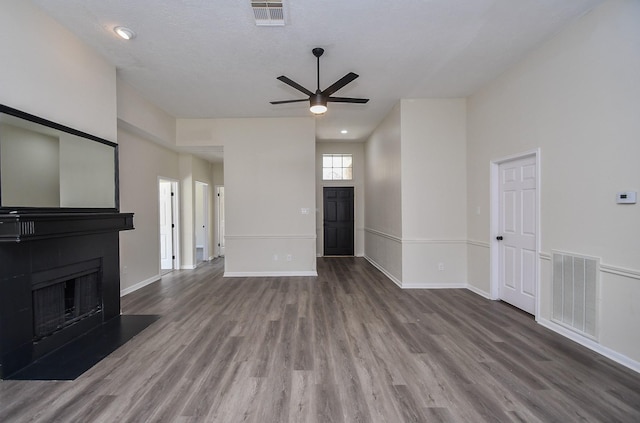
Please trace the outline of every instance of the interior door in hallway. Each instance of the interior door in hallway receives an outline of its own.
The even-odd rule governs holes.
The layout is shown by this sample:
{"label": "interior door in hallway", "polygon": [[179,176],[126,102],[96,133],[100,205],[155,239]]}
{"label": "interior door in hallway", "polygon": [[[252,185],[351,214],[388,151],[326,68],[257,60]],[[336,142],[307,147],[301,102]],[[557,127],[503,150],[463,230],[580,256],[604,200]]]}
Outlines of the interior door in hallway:
{"label": "interior door in hallway", "polygon": [[324,232],[324,256],[343,255],[354,255],[354,187],[324,187],[323,192]]}
{"label": "interior door in hallway", "polygon": [[159,201],[160,247],[160,252],[161,270],[166,271],[173,270],[175,258],[174,248],[175,242],[174,235],[174,195],[173,182],[166,180],[159,180]]}
{"label": "interior door in hallway", "polygon": [[224,194],[224,186],[217,186],[216,189],[215,206],[217,217],[217,229],[216,233],[218,250],[218,256],[223,257],[225,254],[225,217]]}
{"label": "interior door in hallway", "polygon": [[535,314],[535,306],[537,278],[537,195],[536,191],[537,169],[535,156],[528,156],[499,164],[499,231],[497,235],[499,260],[499,294],[501,299],[531,314]]}

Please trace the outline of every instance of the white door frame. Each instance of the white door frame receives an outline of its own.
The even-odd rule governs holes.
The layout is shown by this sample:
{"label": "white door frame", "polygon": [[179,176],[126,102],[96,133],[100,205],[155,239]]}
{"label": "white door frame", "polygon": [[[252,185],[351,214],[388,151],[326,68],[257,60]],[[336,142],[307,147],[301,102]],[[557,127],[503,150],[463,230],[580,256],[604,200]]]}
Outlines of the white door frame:
{"label": "white door frame", "polygon": [[536,164],[536,277],[535,320],[540,316],[540,279],[541,217],[541,165],[540,148],[522,153],[493,160],[490,163],[490,248],[490,294],[492,299],[496,300],[500,299],[499,289],[500,283],[499,242],[496,238],[499,233],[500,204],[499,169],[500,165],[507,162],[530,157],[534,157]]}
{"label": "white door frame", "polygon": [[[179,224],[180,220],[179,211],[179,187],[180,185],[178,180],[166,177],[158,176],[158,181],[157,185],[158,191],[158,202],[160,205],[160,182],[170,182],[172,187],[172,191],[174,194],[172,197],[172,219],[174,223],[174,229],[172,239],[173,256],[176,258],[173,261],[173,270],[180,269],[180,258],[179,254],[180,250],[180,235]],[[160,259],[159,264],[159,274],[162,275],[162,264]],[[160,257],[160,244],[158,241],[158,257]],[[160,234],[160,224],[158,227],[158,234]],[[160,223],[158,219],[158,224]]]}

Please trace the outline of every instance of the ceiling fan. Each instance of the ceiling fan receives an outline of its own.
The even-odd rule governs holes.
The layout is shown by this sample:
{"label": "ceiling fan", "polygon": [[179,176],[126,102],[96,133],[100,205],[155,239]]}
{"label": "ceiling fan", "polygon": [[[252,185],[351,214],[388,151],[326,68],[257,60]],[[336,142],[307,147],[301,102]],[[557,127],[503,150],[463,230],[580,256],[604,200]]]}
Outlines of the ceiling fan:
{"label": "ceiling fan", "polygon": [[308,101],[310,102],[310,111],[315,114],[324,114],[327,110],[327,102],[355,103],[366,104],[370,99],[342,97],[334,97],[331,95],[360,76],[356,73],[350,72],[330,86],[324,90],[320,91],[320,78],[319,74],[320,68],[320,58],[325,50],[321,48],[315,48],[311,51],[317,59],[317,89],[315,93],[307,89],[284,75],[277,77],[277,79],[309,96],[307,99],[301,99],[277,101],[269,102],[272,104],[281,104]]}

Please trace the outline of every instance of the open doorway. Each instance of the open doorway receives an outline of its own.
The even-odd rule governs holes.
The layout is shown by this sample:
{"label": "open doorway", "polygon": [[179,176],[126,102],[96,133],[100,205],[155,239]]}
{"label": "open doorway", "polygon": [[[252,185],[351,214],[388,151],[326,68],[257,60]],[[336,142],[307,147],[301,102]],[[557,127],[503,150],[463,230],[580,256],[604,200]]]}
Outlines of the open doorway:
{"label": "open doorway", "polygon": [[209,260],[209,197],[208,193],[209,185],[203,182],[195,181],[195,223],[196,265]]}
{"label": "open doorway", "polygon": [[215,208],[217,217],[216,226],[216,243],[218,248],[217,252],[217,256],[223,257],[225,254],[225,223],[224,200],[224,186],[216,186]]}
{"label": "open doorway", "polygon": [[179,240],[176,222],[178,221],[177,212],[178,210],[177,203],[178,181],[167,179],[159,178],[159,219],[160,243],[159,247],[160,255],[160,274],[165,274],[173,270],[178,268],[178,238]]}

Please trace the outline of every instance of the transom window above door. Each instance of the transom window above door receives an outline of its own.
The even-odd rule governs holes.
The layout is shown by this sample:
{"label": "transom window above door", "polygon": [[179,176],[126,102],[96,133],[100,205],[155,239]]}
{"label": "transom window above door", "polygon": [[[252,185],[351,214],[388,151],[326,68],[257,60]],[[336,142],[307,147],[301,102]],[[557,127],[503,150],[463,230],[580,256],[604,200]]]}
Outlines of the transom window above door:
{"label": "transom window above door", "polygon": [[353,170],[352,166],[353,162],[351,154],[323,154],[323,180],[352,180]]}

